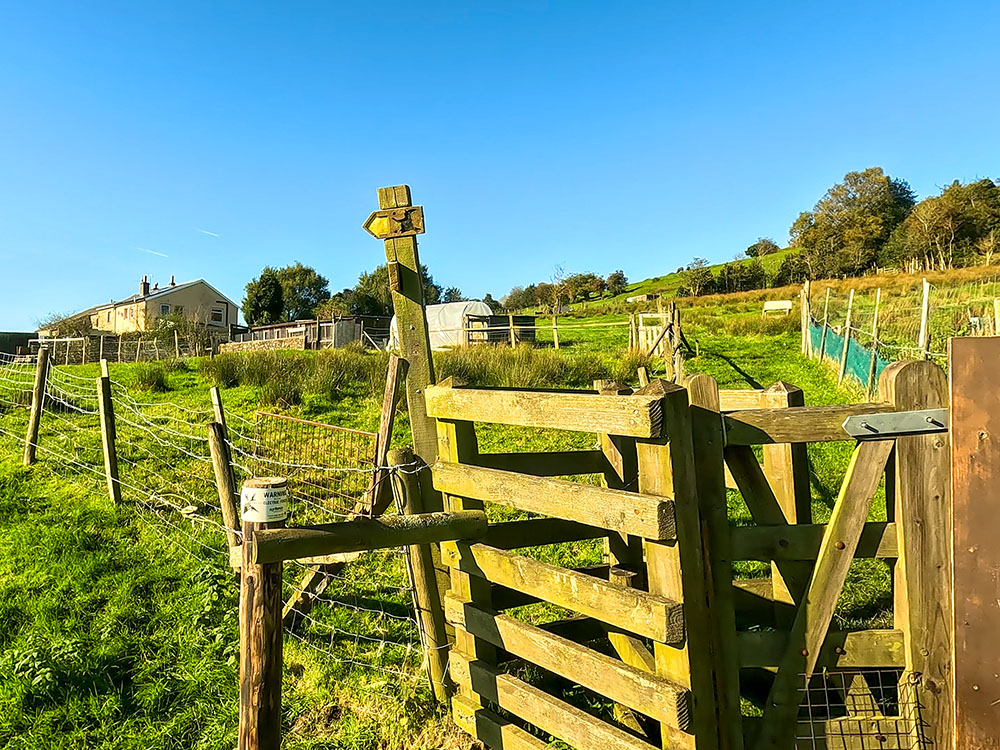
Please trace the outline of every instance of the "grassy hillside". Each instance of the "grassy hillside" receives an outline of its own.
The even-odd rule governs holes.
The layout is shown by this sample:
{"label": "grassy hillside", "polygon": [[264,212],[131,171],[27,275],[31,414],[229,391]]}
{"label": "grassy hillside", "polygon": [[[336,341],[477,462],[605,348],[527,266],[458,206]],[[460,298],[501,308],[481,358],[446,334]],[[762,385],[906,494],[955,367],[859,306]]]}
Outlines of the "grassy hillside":
{"label": "grassy hillside", "polygon": [[[589,308],[597,308],[623,302],[629,297],[646,294],[657,294],[667,297],[675,297],[679,288],[684,284],[685,271],[676,271],[667,274],[632,283],[628,285],[625,292],[619,295],[576,305],[574,307],[585,305]],[[773,274],[781,264],[782,260],[798,248],[786,248],[777,252],[763,256],[760,260],[767,274]],[[746,264],[752,262],[752,258],[742,258],[735,261],[730,261],[710,266],[714,274],[723,266],[731,262]]]}

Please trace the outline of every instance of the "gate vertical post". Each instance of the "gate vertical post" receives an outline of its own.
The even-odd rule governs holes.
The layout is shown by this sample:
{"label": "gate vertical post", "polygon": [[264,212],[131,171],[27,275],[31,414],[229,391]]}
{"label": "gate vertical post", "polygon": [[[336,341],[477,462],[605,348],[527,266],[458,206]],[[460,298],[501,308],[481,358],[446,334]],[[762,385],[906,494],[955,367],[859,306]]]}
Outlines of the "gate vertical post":
{"label": "gate vertical post", "polygon": [[[894,571],[894,615],[896,628],[903,631],[907,672],[919,675],[917,689],[924,734],[934,748],[951,748],[953,739],[952,674],[951,526],[950,462],[948,438],[940,433],[897,438],[894,456],[895,509],[886,509],[896,522],[899,552]],[[949,385],[942,369],[928,360],[890,363],[880,378],[880,397],[901,411],[947,407]]]}
{"label": "gate vertical post", "polygon": [[[637,441],[639,492],[673,497],[677,540],[672,543],[649,540],[645,542],[648,588],[650,592],[684,603],[685,637],[683,644],[653,643],[656,672],[666,674],[688,673],[692,698],[691,733],[695,736],[698,750],[713,750],[720,746],[719,731],[731,731],[731,727],[720,728],[714,685],[715,672],[710,640],[713,626],[710,620],[706,584],[708,577],[704,558],[691,425],[691,414],[686,389],[658,379],[638,393],[662,395],[664,437]],[[664,726],[663,747],[672,747],[669,729]]]}
{"label": "gate vertical post", "polygon": [[41,345],[37,355],[35,376],[33,388],[31,408],[26,436],[25,448],[23,462],[25,466],[31,466],[35,461],[40,422],[46,396],[45,390],[49,365],[49,349]]}
{"label": "gate vertical post", "polygon": [[[432,544],[422,544],[409,546],[408,562],[415,602],[415,607],[422,636],[429,676],[435,698],[439,703],[446,704],[451,688],[447,672],[448,652],[448,640],[434,562]],[[423,513],[418,471],[430,471],[425,465],[416,461],[411,449],[395,449],[387,453],[386,460],[388,465],[395,468],[409,467],[386,476],[392,483],[392,492],[405,514],[410,515]]]}
{"label": "gate vertical post", "polygon": [[708,612],[711,625],[711,647],[715,672],[715,697],[719,719],[720,748],[739,750],[743,747],[743,734],[740,716],[739,657],[737,649],[731,542],[725,481],[724,430],[718,384],[710,375],[694,375],[688,382],[691,411],[691,427],[697,497],[703,529],[702,543],[707,548],[702,552],[708,564],[707,576]]}
{"label": "gate vertical post", "polygon": [[953,677],[957,748],[995,748],[1000,732],[1000,650],[996,635],[1000,630],[1000,606],[997,602],[997,576],[1000,569],[1000,553],[996,541],[1000,524],[997,513],[997,487],[1000,480],[1000,392],[996,387],[995,362],[1000,353],[1000,337],[951,338],[949,356],[951,391],[951,411],[950,428],[953,490],[954,650]]}
{"label": "gate vertical post", "polygon": [[238,750],[281,750],[281,695],[283,647],[282,598],[282,562],[262,564],[255,563],[253,538],[257,530],[283,528],[287,510],[287,481],[282,478],[255,478],[244,482],[241,509],[243,541],[239,612],[240,646],[240,700]]}

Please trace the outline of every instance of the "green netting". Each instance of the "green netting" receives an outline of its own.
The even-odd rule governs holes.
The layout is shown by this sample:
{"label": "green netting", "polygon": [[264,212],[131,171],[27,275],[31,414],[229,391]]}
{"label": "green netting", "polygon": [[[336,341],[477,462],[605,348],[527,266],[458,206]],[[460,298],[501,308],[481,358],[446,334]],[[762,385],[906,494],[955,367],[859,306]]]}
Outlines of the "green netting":
{"label": "green netting", "polygon": [[[869,376],[872,358],[872,351],[864,346],[857,340],[852,337],[848,339],[847,358],[846,362],[845,373],[854,377],[858,382],[867,387],[869,383]],[[810,321],[809,332],[813,352],[819,352],[821,343],[823,343],[823,356],[839,364],[843,355],[844,337],[837,333],[832,328],[827,328],[825,340],[823,338],[823,326],[814,321]],[[876,384],[882,371],[890,363],[876,354],[874,379]]]}

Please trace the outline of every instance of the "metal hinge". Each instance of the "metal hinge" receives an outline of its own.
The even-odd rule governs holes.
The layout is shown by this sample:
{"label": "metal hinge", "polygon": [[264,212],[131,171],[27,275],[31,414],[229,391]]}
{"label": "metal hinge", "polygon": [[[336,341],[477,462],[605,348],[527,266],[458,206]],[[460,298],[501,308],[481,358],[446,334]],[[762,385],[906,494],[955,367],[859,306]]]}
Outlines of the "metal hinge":
{"label": "metal hinge", "polygon": [[843,428],[847,434],[858,440],[873,439],[884,439],[905,436],[948,432],[949,426],[949,410],[945,408],[895,412],[890,412],[851,416],[844,421]]}

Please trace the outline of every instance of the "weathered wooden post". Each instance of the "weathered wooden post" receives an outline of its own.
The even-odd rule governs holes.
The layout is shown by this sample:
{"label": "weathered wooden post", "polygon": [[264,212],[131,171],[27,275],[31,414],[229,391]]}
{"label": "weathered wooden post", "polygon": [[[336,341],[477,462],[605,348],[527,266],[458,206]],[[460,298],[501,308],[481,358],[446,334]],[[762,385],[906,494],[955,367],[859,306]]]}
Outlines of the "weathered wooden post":
{"label": "weathered wooden post", "polygon": [[[415,452],[426,464],[433,464],[437,455],[437,437],[435,420],[427,416],[424,400],[424,390],[435,381],[424,304],[424,295],[416,237],[425,231],[423,209],[412,204],[409,186],[402,185],[378,189],[380,210],[372,213],[363,225],[372,236],[384,240],[394,310],[397,322],[401,353],[409,366],[406,380],[408,408]],[[422,489],[426,511],[442,511],[441,495],[433,489],[428,478]]]}
{"label": "weathered wooden post", "polygon": [[842,333],[843,337],[843,342],[837,382],[838,387],[841,385],[846,371],[846,366],[850,340],[851,322],[854,294],[854,288],[849,291],[849,297],[845,325]]}
{"label": "weathered wooden post", "polygon": [[878,357],[878,322],[881,294],[881,287],[877,291],[873,320],[872,331],[872,350],[869,367],[867,383],[867,393],[870,398],[877,386],[876,375],[876,368]]}
{"label": "weathered wooden post", "polygon": [[811,354],[810,320],[810,281],[807,279],[804,283],[800,298],[800,318],[801,340],[801,353],[807,356]]}
{"label": "weathered wooden post", "polygon": [[684,380],[683,350],[682,352],[683,338],[681,327],[680,310],[674,305],[673,314],[673,340],[674,382],[681,384]]}
{"label": "weathered wooden post", "polygon": [[929,347],[929,301],[930,285],[925,277],[923,280],[923,294],[921,310],[921,319],[918,344],[921,355],[921,359],[927,359]]}
{"label": "weathered wooden post", "polygon": [[281,693],[283,648],[282,603],[282,562],[254,563],[253,544],[254,535],[260,530],[282,528],[287,515],[287,481],[282,478],[253,478],[244,483],[241,496],[241,512],[243,540],[239,614],[240,640],[240,701],[238,750],[279,750],[281,742]]}
{"label": "weathered wooden post", "polygon": [[823,325],[820,342],[818,360],[822,361],[825,355],[825,344],[828,328],[828,324],[829,306],[831,289],[828,287],[826,290],[824,309]]}
{"label": "weathered wooden post", "polygon": [[559,341],[557,321],[557,316],[553,314],[552,321],[552,325],[553,341],[554,347],[557,351],[559,348]]}
{"label": "weathered wooden post", "polygon": [[[447,702],[451,689],[447,671],[448,654],[447,650],[449,645],[431,545],[423,544],[408,547],[408,564],[414,595],[414,603],[422,637],[429,677],[435,697],[441,703]],[[419,478],[419,471],[428,471],[427,467],[418,461],[410,449],[397,449],[387,452],[387,464],[394,467],[391,476],[393,494],[399,507],[408,515],[415,515],[423,512]]]}
{"label": "weathered wooden post", "polygon": [[516,345],[516,336],[514,322],[514,317],[512,313],[508,315],[509,329],[509,342],[511,347],[514,348]]}
{"label": "weathered wooden post", "polygon": [[[996,542],[998,532],[997,489],[1000,478],[1000,391],[996,387],[995,363],[1000,355],[1000,337],[951,338],[949,360],[951,391],[950,435],[953,506],[952,532],[954,603],[953,617],[942,624],[953,624],[954,658],[950,673],[954,683],[955,738],[959,748],[993,748],[1000,736],[1000,651],[997,636],[1000,631],[1000,608],[998,601],[997,572],[1000,568],[1000,549]],[[944,601],[930,599],[931,613],[942,619],[949,614],[947,596]],[[942,535],[949,529],[944,523],[935,525]]]}
{"label": "weathered wooden post", "polygon": [[121,496],[116,447],[116,431],[112,391],[107,360],[102,359],[100,363],[101,369],[101,374],[96,380],[99,397],[98,402],[101,431],[103,456],[106,480],[109,497],[113,503],[121,503]]}
{"label": "weathered wooden post", "polygon": [[32,465],[35,461],[40,422],[46,396],[45,390],[49,365],[49,351],[47,347],[40,346],[36,361],[36,369],[30,414],[27,431],[23,461],[25,466]]}
{"label": "weathered wooden post", "polygon": [[225,425],[218,422],[212,422],[207,427],[209,444],[220,507],[228,543],[230,549],[240,546],[239,532],[241,527],[239,516],[239,504],[236,481],[233,472]]}
{"label": "weathered wooden post", "polygon": [[175,353],[175,357],[179,359],[180,357],[179,334],[175,327],[173,333]]}

